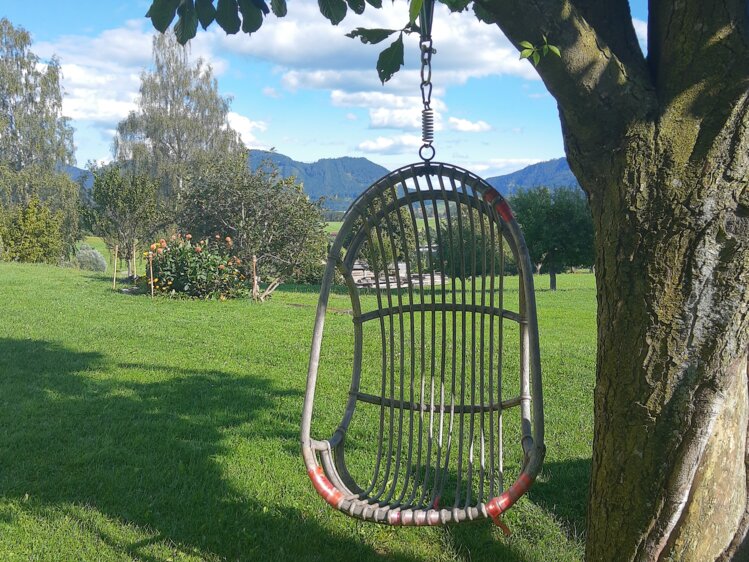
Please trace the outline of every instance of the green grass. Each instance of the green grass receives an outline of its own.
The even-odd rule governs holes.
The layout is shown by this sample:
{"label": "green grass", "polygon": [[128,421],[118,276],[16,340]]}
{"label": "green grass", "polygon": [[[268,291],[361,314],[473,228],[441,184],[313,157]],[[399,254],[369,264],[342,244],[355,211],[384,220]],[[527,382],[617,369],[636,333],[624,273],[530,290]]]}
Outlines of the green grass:
{"label": "green grass", "polygon": [[330,233],[337,233],[340,229],[340,228],[343,223],[342,221],[330,221],[326,223],[325,232]]}
{"label": "green grass", "polygon": [[[545,385],[548,454],[544,469],[534,488],[505,518],[515,534],[507,540],[487,521],[443,529],[392,528],[357,522],[329,508],[312,490],[299,453],[298,430],[316,293],[280,289],[268,303],[171,301],[111,292],[111,278],[69,269],[0,263],[0,560],[375,560],[570,561],[582,559],[585,503],[590,467],[595,347],[595,293],[592,275],[560,275],[558,292],[537,291]],[[328,315],[333,346],[346,347],[351,318],[335,313]],[[345,386],[349,383],[332,369],[333,379],[320,380],[321,388]],[[333,295],[330,305],[336,312],[351,307],[346,295]],[[548,287],[548,278],[541,278],[538,287]]]}

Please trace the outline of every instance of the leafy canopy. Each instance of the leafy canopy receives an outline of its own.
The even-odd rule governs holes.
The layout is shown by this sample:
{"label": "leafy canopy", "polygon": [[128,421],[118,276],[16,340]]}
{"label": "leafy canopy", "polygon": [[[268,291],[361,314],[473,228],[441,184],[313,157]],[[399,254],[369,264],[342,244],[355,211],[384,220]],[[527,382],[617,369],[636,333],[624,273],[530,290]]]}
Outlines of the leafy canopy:
{"label": "leafy canopy", "polygon": [[61,71],[59,62],[55,57],[48,61],[43,61],[31,51],[31,38],[28,32],[20,27],[15,28],[7,18],[1,18],[0,23],[0,161],[17,171],[27,166],[36,165],[52,170],[59,164],[74,164],[73,130],[67,118],[62,115]]}
{"label": "leafy canopy", "polygon": [[[284,17],[287,13],[286,0],[271,0],[270,9],[264,0],[153,0],[150,8],[146,14],[156,29],[164,33],[177,18],[173,29],[179,43],[185,44],[196,35],[199,23],[205,31],[214,21],[228,34],[236,34],[241,30],[249,35],[256,32],[271,12],[277,17]],[[346,36],[360,39],[364,44],[378,44],[398,32],[398,37],[380,53],[376,66],[378,75],[383,83],[389,80],[403,65],[403,35],[421,31],[418,24],[418,16],[426,0],[409,0],[408,20],[401,29],[378,29],[356,28]],[[338,25],[346,16],[349,9],[357,14],[362,14],[367,4],[377,9],[382,8],[382,0],[318,0],[319,11],[334,25]],[[522,47],[525,55],[520,58],[530,58],[536,66],[541,57],[550,52],[559,55],[558,49],[548,43],[544,36],[544,43],[537,48],[527,41],[527,46]],[[460,12],[467,9],[472,0],[438,0],[454,12]],[[478,3],[473,3],[473,11],[478,19],[487,23],[494,23],[493,17]]]}

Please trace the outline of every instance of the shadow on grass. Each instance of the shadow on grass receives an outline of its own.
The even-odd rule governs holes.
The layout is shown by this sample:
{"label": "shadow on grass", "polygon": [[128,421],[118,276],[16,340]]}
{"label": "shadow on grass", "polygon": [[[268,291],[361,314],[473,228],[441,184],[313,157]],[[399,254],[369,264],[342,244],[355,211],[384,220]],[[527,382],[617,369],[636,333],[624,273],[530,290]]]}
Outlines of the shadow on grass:
{"label": "shadow on grass", "polygon": [[[0,339],[0,498],[18,502],[38,518],[62,511],[69,520],[87,519],[83,526],[123,555],[153,560],[147,549],[154,543],[177,544],[183,552],[232,560],[318,560],[381,559],[380,551],[323,527],[311,512],[296,509],[284,488],[300,484],[274,480],[275,472],[290,457],[278,449],[298,438],[296,415],[281,419],[272,408],[283,399],[301,401],[301,391],[277,388],[268,380],[252,376],[239,377],[216,371],[187,370],[175,372],[169,367],[135,364],[137,371],[125,381],[106,377],[105,358],[99,354],[75,352],[46,341]],[[91,506],[111,520],[135,524],[152,536],[132,541],[111,535],[118,526],[89,520],[92,512],[74,506]],[[236,482],[252,483],[240,490],[228,482],[227,473]],[[265,498],[253,488],[285,496]],[[293,468],[303,474],[301,458]],[[288,468],[276,476],[288,479]],[[319,501],[320,511],[328,509]]]}
{"label": "shadow on grass", "polygon": [[585,533],[587,500],[591,471],[591,458],[552,463],[545,463],[543,467],[543,479],[536,482],[529,492],[529,498],[534,502],[555,515],[565,526],[569,534],[575,537],[583,537]]}

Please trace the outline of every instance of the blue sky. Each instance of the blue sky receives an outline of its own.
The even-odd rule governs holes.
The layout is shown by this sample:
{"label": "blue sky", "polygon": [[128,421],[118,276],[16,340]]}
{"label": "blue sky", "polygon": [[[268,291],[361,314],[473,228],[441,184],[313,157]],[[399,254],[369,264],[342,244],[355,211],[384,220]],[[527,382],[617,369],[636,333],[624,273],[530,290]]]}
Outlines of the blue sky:
{"label": "blue sky", "polygon": [[[350,12],[341,24],[333,26],[320,15],[315,0],[289,0],[289,15],[281,20],[270,15],[258,33],[227,36],[215,24],[190,43],[191,56],[209,61],[217,77],[221,94],[233,97],[229,121],[249,148],[271,148],[305,163],[328,157],[362,156],[391,169],[418,159],[420,117],[419,64],[417,37],[406,38],[405,68],[384,86],[379,82],[374,66],[382,45],[372,46],[344,37],[353,27],[401,27],[408,17],[407,1],[384,2],[382,11],[368,7],[361,17]],[[434,22],[433,107],[437,110],[436,159],[467,167],[488,177],[513,171],[529,164],[564,155],[556,105],[527,61],[523,61],[497,28],[478,22],[471,13],[451,14],[438,3]],[[109,160],[114,127],[136,105],[140,72],[150,66],[152,26],[144,16],[151,0],[0,0],[0,16],[27,29],[33,36],[33,51],[46,60],[54,54],[61,60],[65,93],[63,112],[73,120],[79,167],[89,160]],[[646,0],[632,0],[632,11],[639,37],[645,42]]]}

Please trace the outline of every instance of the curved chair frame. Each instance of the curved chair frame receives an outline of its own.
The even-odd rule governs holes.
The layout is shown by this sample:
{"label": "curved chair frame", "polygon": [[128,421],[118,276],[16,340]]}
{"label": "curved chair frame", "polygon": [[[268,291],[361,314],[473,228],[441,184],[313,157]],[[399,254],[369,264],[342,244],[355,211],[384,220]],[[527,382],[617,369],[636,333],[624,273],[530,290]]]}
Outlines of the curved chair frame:
{"label": "curved chair frame", "polygon": [[[316,315],[301,426],[302,451],[308,474],[316,490],[328,504],[355,518],[393,525],[440,525],[492,517],[500,526],[499,516],[530,488],[541,468],[545,452],[541,372],[532,267],[524,238],[507,202],[486,181],[464,169],[443,163],[425,162],[406,166],[387,175],[364,191],[351,206],[329,252]],[[378,308],[362,313],[361,289],[351,274],[364,246],[379,247],[381,255],[399,256],[398,241],[382,242],[390,230],[403,230],[410,214],[414,229],[418,228],[416,213],[436,212],[439,221],[441,207],[444,223],[467,228],[466,218],[485,238],[454,241],[475,257],[477,245],[495,238],[505,241],[515,258],[519,276],[517,314],[503,306],[504,249],[498,261],[491,257],[491,275],[477,276],[476,258],[460,257],[463,272],[453,272],[452,297],[446,287],[446,272],[434,274],[437,265],[447,264],[433,248],[446,243],[439,230],[425,229],[426,247],[417,240],[415,253],[404,250],[391,266],[382,258],[381,272],[374,263]],[[310,433],[326,311],[336,271],[343,276],[351,298],[355,347],[351,385],[342,420],[329,440],[313,439]],[[344,446],[349,425],[359,402],[381,406],[376,474],[368,486],[360,486],[351,476],[345,462]],[[382,351],[382,396],[361,392],[364,323],[379,320],[383,348],[399,345],[393,331],[400,321],[400,352]],[[502,411],[519,408],[523,467],[512,485],[503,491]],[[519,396],[502,399],[502,322],[515,322],[519,327]],[[410,373],[403,357],[408,354],[404,337],[410,322],[410,358],[418,356],[414,335],[427,317],[432,320],[431,343],[422,337],[420,368],[412,358]],[[444,486],[449,462],[457,463],[457,489],[453,506],[439,507]],[[440,341],[435,327],[441,318],[442,325],[453,323],[452,341]],[[456,291],[456,275],[461,275],[462,295]],[[436,353],[441,353],[442,372],[435,364]],[[459,324],[462,330],[462,344],[455,342]],[[452,372],[444,363],[451,352]],[[383,452],[382,439],[389,439],[389,449]],[[449,437],[443,442],[443,428],[449,428]],[[385,435],[386,417],[390,420],[389,435]],[[407,460],[399,452],[408,445]],[[416,460],[429,459],[423,469]],[[431,358],[431,375],[425,375]],[[418,441],[413,437],[418,423]],[[412,433],[404,437],[407,425]]]}

